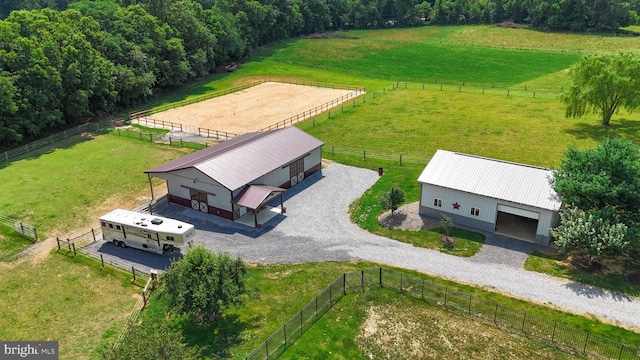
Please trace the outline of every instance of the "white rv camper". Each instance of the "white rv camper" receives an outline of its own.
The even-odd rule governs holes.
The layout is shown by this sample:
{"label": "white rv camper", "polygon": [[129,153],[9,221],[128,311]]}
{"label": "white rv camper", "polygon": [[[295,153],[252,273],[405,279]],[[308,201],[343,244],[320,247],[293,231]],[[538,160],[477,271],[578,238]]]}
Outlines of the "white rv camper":
{"label": "white rv camper", "polygon": [[172,219],[141,213],[119,209],[117,209],[100,217],[100,221],[104,240],[112,242],[114,245],[124,247],[131,247],[161,254],[167,251],[172,251],[174,246],[186,243],[188,243],[195,234],[194,226],[191,224]]}

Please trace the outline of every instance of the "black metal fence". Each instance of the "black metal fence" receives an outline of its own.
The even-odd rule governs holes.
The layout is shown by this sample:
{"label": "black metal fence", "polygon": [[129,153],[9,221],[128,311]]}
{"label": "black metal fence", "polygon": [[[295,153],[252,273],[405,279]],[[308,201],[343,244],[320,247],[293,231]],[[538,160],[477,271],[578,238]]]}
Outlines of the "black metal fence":
{"label": "black metal fence", "polygon": [[324,290],[244,359],[249,360],[262,360],[275,359],[289,347],[341,298],[350,293],[362,292],[371,287],[392,289],[406,295],[410,295],[428,302],[472,315],[478,318],[491,321],[497,325],[505,325],[517,330],[590,355],[608,359],[640,359],[640,349],[589,334],[546,319],[542,318],[464,293],[389,269],[379,268],[345,273],[335,280]]}

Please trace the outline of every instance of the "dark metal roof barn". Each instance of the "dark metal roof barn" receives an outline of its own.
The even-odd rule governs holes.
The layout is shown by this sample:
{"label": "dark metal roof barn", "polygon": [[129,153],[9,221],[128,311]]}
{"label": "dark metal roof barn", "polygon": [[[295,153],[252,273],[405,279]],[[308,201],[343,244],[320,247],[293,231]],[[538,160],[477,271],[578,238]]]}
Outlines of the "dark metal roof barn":
{"label": "dark metal roof barn", "polygon": [[235,138],[145,171],[146,174],[163,173],[193,167],[198,169],[230,190],[236,190],[256,179],[295,160],[306,153],[323,145],[323,142],[295,127],[288,127],[264,132],[248,133]]}

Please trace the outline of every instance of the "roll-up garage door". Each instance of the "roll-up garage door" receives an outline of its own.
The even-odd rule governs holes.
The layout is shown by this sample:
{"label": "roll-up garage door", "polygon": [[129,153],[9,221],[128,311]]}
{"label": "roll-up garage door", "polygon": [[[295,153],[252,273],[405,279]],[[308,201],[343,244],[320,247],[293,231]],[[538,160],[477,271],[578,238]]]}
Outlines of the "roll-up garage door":
{"label": "roll-up garage door", "polygon": [[519,208],[512,207],[500,204],[498,204],[497,209],[497,211],[515,215],[532,219],[536,219],[536,220],[540,218],[540,213],[532,211]]}

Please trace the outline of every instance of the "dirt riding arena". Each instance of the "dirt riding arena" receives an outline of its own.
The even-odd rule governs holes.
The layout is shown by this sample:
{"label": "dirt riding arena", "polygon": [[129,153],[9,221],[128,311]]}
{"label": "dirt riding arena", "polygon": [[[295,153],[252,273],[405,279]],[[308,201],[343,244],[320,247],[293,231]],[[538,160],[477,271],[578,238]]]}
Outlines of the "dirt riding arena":
{"label": "dirt riding arena", "polygon": [[[236,134],[258,131],[288,119],[304,113],[310,113],[307,118],[321,111],[311,114],[309,110],[331,102],[334,106],[360,95],[358,91],[271,82],[266,82],[244,90],[155,114],[149,116],[148,120],[171,122],[181,124],[186,131],[197,133],[199,128],[218,130]],[[141,119],[140,124],[145,121]]]}

